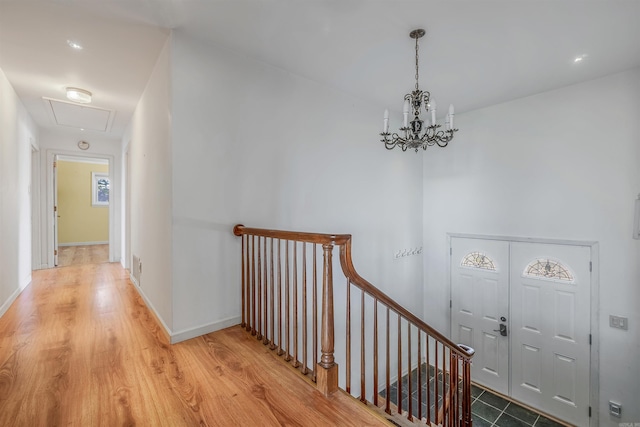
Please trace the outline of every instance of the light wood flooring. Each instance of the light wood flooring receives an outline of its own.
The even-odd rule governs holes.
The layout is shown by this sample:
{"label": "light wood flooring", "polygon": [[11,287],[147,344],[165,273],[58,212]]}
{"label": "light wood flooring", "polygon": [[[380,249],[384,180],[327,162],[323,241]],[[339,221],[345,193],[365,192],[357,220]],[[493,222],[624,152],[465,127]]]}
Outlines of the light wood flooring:
{"label": "light wood flooring", "polygon": [[173,345],[169,344],[163,332],[128,279],[127,273],[116,263],[82,265],[35,271],[32,281],[0,320],[0,426],[266,426],[289,425],[312,426],[389,425],[384,419],[368,411],[351,397],[339,392],[326,399],[295,371],[264,346],[238,326]]}
{"label": "light wood flooring", "polygon": [[105,263],[109,262],[109,244],[101,244],[99,245],[64,246],[58,246],[58,267],[87,264]]}

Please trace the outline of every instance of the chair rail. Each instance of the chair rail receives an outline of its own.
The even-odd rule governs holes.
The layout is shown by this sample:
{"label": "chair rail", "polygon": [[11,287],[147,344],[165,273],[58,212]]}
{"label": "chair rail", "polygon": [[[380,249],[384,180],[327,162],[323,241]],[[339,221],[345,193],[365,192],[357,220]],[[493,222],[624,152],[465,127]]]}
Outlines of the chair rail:
{"label": "chair rail", "polygon": [[[242,326],[315,382],[319,390],[327,396],[337,390],[339,385],[354,396],[388,414],[428,424],[471,427],[470,365],[474,350],[468,346],[457,345],[360,276],[354,268],[351,253],[351,235],[301,232],[254,228],[236,225],[232,232],[242,238]],[[347,285],[335,297],[334,291],[332,254],[334,246],[340,246],[340,264]],[[336,358],[345,364],[345,373],[339,376]],[[335,317],[336,312],[345,317],[336,324]],[[335,337],[340,337],[339,350],[336,354]],[[319,269],[322,275],[321,287],[318,280]],[[359,360],[352,360],[352,356],[359,353]]]}

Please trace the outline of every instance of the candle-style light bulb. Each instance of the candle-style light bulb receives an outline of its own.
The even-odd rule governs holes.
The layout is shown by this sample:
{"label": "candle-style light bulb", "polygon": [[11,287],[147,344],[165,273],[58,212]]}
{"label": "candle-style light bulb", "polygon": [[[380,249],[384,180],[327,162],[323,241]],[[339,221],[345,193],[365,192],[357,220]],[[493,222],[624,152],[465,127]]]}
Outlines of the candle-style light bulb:
{"label": "candle-style light bulb", "polygon": [[435,99],[432,99],[430,103],[431,115],[431,117],[433,125],[436,125],[436,111],[437,105]]}
{"label": "candle-style light bulb", "polygon": [[408,127],[408,121],[409,111],[410,107],[409,100],[405,100],[403,108],[403,127],[406,128]]}
{"label": "candle-style light bulb", "polygon": [[389,125],[389,113],[388,109],[385,109],[384,113],[383,124],[383,133],[388,133]]}
{"label": "candle-style light bulb", "polygon": [[454,107],[451,103],[450,105],[449,110],[449,115],[450,119],[449,124],[450,122],[450,129],[454,129]]}

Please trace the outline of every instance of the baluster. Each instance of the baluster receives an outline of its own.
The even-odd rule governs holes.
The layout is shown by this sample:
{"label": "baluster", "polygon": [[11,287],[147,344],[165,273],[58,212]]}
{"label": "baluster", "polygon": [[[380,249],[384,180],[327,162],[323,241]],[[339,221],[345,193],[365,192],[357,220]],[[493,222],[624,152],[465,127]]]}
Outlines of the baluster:
{"label": "baluster", "polygon": [[286,354],[285,361],[291,361],[290,340],[290,279],[289,256],[289,240],[286,240],[285,253],[285,286],[286,290],[285,295],[285,312],[286,346]]}
{"label": "baluster", "polygon": [[360,353],[360,399],[362,402],[366,402],[365,366],[365,293],[363,289],[361,292],[361,321],[360,323],[361,327],[360,336],[361,334]]}
{"label": "baluster", "polygon": [[463,358],[463,406],[462,427],[472,427],[471,410],[471,378],[470,374],[471,370],[471,362],[468,358]]}
{"label": "baluster", "polygon": [[421,343],[421,339],[422,331],[417,327],[417,343],[418,353],[417,357],[418,359],[417,376],[418,400],[418,419],[421,420],[422,418],[422,357],[421,352],[422,348]]}
{"label": "baluster", "polygon": [[263,247],[263,279],[264,277],[263,286],[263,310],[262,314],[263,318],[263,343],[264,345],[268,344],[269,340],[268,335],[269,330],[268,315],[268,302],[269,282],[268,269],[267,246],[267,237],[265,237]]}
{"label": "baluster", "polygon": [[298,286],[297,263],[297,252],[298,242],[294,241],[293,244],[294,251],[293,252],[293,308],[294,312],[293,333],[293,349],[294,355],[293,362],[293,366],[297,368],[299,366],[298,349]]}
{"label": "baluster", "polygon": [[274,270],[274,240],[272,237],[270,240],[271,244],[270,245],[270,299],[270,343],[269,347],[272,351],[276,348],[275,341],[275,295],[274,287],[275,289]]}
{"label": "baluster", "polygon": [[303,289],[302,287],[303,294],[302,299],[303,319],[302,323],[303,327],[303,358],[302,373],[307,375],[307,330],[308,326],[307,315],[307,274],[306,276],[307,264],[306,251],[307,243],[303,241]]}
{"label": "baluster", "polygon": [[278,303],[278,349],[277,353],[280,357],[283,353],[282,344],[283,341],[282,336],[282,304],[283,300],[282,293],[282,276],[281,245],[281,239],[278,239],[277,251],[278,257],[277,265],[278,271],[278,299],[277,297]]}
{"label": "baluster", "polygon": [[374,402],[373,402],[376,407],[378,406],[378,396],[379,392],[378,387],[378,369],[379,371],[378,362],[378,299],[374,297],[374,306],[373,343],[373,364],[374,368],[373,377],[373,396]]}
{"label": "baluster", "polygon": [[253,316],[251,328],[251,333],[254,337],[257,333],[256,327],[257,325],[257,303],[256,305],[257,289],[256,279],[255,256],[256,236],[253,236],[252,241],[252,246],[251,250],[252,254],[251,260],[252,268],[252,291],[253,295],[252,302],[252,308]]}
{"label": "baluster", "polygon": [[413,422],[413,415],[412,408],[413,404],[412,393],[412,375],[411,352],[411,323],[408,319],[407,324],[407,338],[408,348],[407,352],[408,372],[408,414],[409,412],[408,419]]}
{"label": "baluster", "polygon": [[242,244],[241,253],[241,267],[242,273],[241,271],[242,276],[241,281],[242,279],[241,296],[241,311],[242,309],[241,318],[241,327],[246,327],[246,320],[245,316],[246,302],[245,289],[246,285],[245,268],[245,264],[246,264],[244,255],[245,251],[245,242],[248,236],[242,235],[241,238],[241,246]]}
{"label": "baluster", "polygon": [[426,391],[427,397],[426,395],[427,401],[427,425],[431,425],[431,386],[430,382],[431,372],[431,367],[429,355],[429,336],[427,332],[425,335],[425,343],[426,375],[427,373],[426,383],[427,387]]}
{"label": "baluster", "polygon": [[322,354],[320,362],[318,365],[318,388],[323,394],[328,395],[336,391],[338,387],[338,366],[335,362],[334,351],[334,318],[332,268],[332,254],[333,244],[323,244],[324,257],[323,266],[323,282],[322,305],[322,328],[321,333],[322,341],[321,350]]}
{"label": "baluster", "polygon": [[399,313],[398,314],[398,371],[397,382],[398,386],[397,403],[398,413],[402,415],[402,348],[401,341],[402,343],[401,335],[402,337],[401,328],[401,317]]}
{"label": "baluster", "polygon": [[262,292],[262,274],[261,251],[261,244],[262,238],[258,236],[258,246],[257,250],[258,254],[258,266],[257,270],[258,280],[258,298],[257,302],[258,306],[257,331],[257,339],[260,340],[262,339]]}
{"label": "baluster", "polygon": [[438,389],[439,391],[438,382],[438,378],[439,374],[438,367],[438,345],[439,341],[435,340],[435,348],[434,352],[435,354],[434,359],[435,357],[434,368],[434,398],[435,402],[434,410],[436,417],[436,425],[441,423],[439,400],[439,396]]}
{"label": "baluster", "polygon": [[318,318],[317,307],[317,253],[316,249],[318,244],[313,244],[313,302],[312,306],[313,318],[313,359],[314,363],[313,372],[313,381],[315,382],[317,379],[317,369],[314,364],[317,363],[318,357],[318,333],[317,322]]}
{"label": "baluster", "polygon": [[351,295],[351,285],[349,279],[347,279],[346,288],[347,292],[346,297],[346,392],[350,394],[351,392]]}
{"label": "baluster", "polygon": [[387,414],[391,414],[390,405],[391,398],[390,383],[390,310],[387,305],[386,314],[386,383],[385,387],[386,393],[386,405],[385,411]]}
{"label": "baluster", "polygon": [[453,414],[452,418],[453,422],[451,423],[453,427],[459,418],[458,401],[459,403],[458,394],[458,362],[457,355],[450,349],[450,387],[452,396]]}

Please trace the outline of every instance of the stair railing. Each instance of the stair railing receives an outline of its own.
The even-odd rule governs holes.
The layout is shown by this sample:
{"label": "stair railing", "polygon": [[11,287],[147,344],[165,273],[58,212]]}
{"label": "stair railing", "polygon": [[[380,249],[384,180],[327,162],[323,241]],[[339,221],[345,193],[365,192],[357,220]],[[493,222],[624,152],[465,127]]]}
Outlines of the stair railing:
{"label": "stair railing", "polygon": [[[295,232],[253,228],[235,225],[234,234],[242,237],[242,326],[312,380],[320,392],[330,396],[341,384],[345,390],[373,408],[393,416],[400,416],[412,421],[447,426],[471,427],[471,390],[470,367],[474,349],[455,344],[361,277],[353,266],[351,255],[351,235]],[[333,267],[333,246],[340,246],[340,265],[346,280],[343,296],[334,296]],[[345,362],[345,374],[339,377],[335,349],[336,332],[341,339],[339,358]],[[335,323],[336,308],[343,315],[344,322]],[[323,276],[319,287],[318,269]]]}

